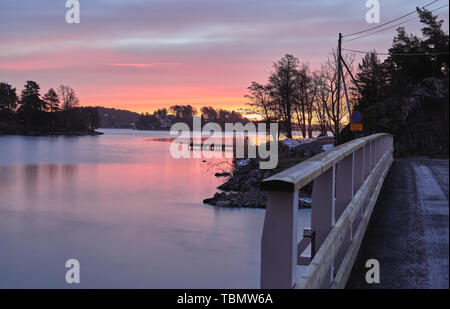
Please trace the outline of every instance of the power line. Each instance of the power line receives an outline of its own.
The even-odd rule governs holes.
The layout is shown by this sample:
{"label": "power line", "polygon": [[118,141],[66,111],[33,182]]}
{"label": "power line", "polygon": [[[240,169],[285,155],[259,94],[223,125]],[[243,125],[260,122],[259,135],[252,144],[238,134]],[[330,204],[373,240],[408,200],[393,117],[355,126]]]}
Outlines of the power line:
{"label": "power line", "polygon": [[[416,16],[412,18],[411,18],[399,23],[393,25],[383,29],[381,29],[372,33],[367,34],[345,41],[346,43],[356,40],[366,37],[367,37],[380,32],[391,29],[396,27],[407,22],[414,20],[420,17],[421,16]],[[449,6],[449,4],[445,4],[447,5],[442,6],[431,11],[429,12],[434,12],[439,10],[445,7]]]}
{"label": "power line", "polygon": [[[374,30],[389,24],[416,13],[416,10],[401,16],[395,19],[389,21],[380,25],[364,30],[349,34],[343,36],[343,37],[347,37],[356,35],[370,31]],[[435,0],[430,3],[422,7],[423,8],[425,8],[439,1],[440,0]]]}
{"label": "power line", "polygon": [[342,48],[342,50],[349,51],[349,52],[362,53],[366,54],[371,53],[378,55],[395,56],[421,56],[438,55],[442,55],[449,54],[449,52],[440,52],[420,53],[405,53],[399,54],[383,53],[368,51],[363,51],[350,49]]}

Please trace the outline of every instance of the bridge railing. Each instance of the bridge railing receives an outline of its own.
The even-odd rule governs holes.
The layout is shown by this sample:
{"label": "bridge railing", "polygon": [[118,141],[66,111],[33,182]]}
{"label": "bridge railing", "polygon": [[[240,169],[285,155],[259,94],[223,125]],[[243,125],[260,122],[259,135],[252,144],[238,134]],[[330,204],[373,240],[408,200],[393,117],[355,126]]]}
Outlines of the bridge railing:
{"label": "bridge railing", "polygon": [[[317,155],[297,165],[264,180],[262,184],[263,188],[268,194],[268,198],[261,244],[261,288],[344,288],[347,281],[363,238],[370,217],[385,177],[393,161],[393,138],[391,134],[380,133],[354,140]],[[300,243],[298,237],[298,193],[300,189],[313,181],[311,216],[311,227],[304,229]],[[298,265],[306,265],[302,272],[299,271]]]}

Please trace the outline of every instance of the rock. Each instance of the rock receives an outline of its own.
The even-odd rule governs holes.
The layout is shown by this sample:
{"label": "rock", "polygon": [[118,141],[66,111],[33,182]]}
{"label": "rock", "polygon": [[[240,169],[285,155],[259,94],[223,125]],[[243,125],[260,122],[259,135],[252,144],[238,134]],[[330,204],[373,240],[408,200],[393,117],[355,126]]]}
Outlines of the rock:
{"label": "rock", "polygon": [[241,189],[242,192],[249,191],[253,188],[254,188],[257,183],[258,185],[258,179],[254,177],[249,177],[245,182]]}
{"label": "rock", "polygon": [[[232,173],[227,180],[217,188],[225,192],[216,193],[212,199],[204,200],[209,204],[221,207],[237,207],[260,208],[265,208],[267,201],[267,197],[266,193],[260,190],[261,181],[271,176],[281,170],[259,170],[259,160],[255,159],[247,159],[244,164],[236,164]],[[300,157],[304,157],[305,151],[305,146],[309,150],[317,148],[318,152],[322,151],[321,144],[314,145],[310,144],[303,144],[299,147],[285,151],[285,155],[290,155],[296,158]],[[302,194],[307,198],[310,197],[310,185],[304,187]],[[311,207],[306,202],[298,206],[301,207]],[[216,173],[217,177],[222,176],[222,173]],[[312,149],[311,145],[316,147]]]}
{"label": "rock", "polygon": [[203,202],[205,204],[215,205],[217,204],[217,200],[214,198],[206,198],[208,199],[204,199]]}
{"label": "rock", "polygon": [[269,178],[272,174],[268,169],[264,174],[263,179],[265,179]]}
{"label": "rock", "polygon": [[218,206],[224,207],[228,207],[232,205],[232,201],[228,200],[224,201],[219,201],[215,204]]}
{"label": "rock", "polygon": [[260,171],[256,169],[251,171],[248,174],[249,177],[252,177],[258,180],[261,180],[262,179],[262,175]]}

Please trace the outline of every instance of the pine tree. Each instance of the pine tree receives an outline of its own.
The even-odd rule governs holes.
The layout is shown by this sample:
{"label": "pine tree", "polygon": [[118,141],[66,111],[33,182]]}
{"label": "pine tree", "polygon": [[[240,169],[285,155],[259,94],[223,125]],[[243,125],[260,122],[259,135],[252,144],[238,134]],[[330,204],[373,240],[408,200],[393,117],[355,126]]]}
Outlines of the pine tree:
{"label": "pine tree", "polygon": [[43,99],[44,99],[48,108],[52,113],[58,111],[59,109],[59,104],[60,102],[59,97],[56,92],[53,88],[50,88],[46,94],[45,94]]}
{"label": "pine tree", "polygon": [[380,62],[375,52],[373,52],[365,55],[360,64],[358,65],[359,71],[356,76],[360,89],[356,94],[357,98],[357,102],[355,109],[362,111],[371,106],[385,99],[386,92],[385,91],[387,83],[387,73],[385,69],[385,65]]}

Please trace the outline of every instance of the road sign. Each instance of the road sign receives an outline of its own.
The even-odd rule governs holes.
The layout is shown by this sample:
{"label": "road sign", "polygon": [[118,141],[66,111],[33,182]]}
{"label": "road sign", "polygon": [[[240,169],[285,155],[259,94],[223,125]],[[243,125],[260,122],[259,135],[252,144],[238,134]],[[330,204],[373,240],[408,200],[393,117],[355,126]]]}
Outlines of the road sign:
{"label": "road sign", "polygon": [[360,132],[363,131],[363,124],[361,123],[357,123],[351,122],[350,126],[350,130],[352,131],[356,131]]}
{"label": "road sign", "polygon": [[362,113],[358,111],[354,111],[351,117],[351,122],[354,123],[362,123],[363,118]]}

